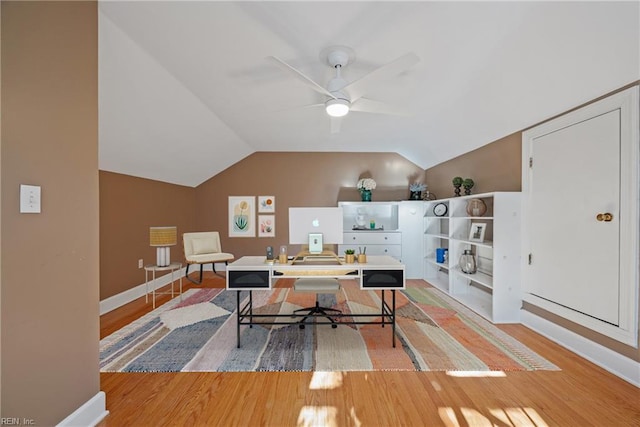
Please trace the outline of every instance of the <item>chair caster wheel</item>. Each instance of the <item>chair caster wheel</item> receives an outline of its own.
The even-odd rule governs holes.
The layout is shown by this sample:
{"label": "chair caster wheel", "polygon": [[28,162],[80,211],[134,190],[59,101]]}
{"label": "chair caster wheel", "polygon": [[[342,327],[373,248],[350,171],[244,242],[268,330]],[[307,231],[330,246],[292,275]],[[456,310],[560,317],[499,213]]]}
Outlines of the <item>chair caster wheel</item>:
{"label": "chair caster wheel", "polygon": [[330,326],[334,329],[337,328],[338,325],[337,324],[333,324]]}
{"label": "chair caster wheel", "polygon": [[304,324],[300,324],[299,327],[301,329],[305,329],[305,325]]}

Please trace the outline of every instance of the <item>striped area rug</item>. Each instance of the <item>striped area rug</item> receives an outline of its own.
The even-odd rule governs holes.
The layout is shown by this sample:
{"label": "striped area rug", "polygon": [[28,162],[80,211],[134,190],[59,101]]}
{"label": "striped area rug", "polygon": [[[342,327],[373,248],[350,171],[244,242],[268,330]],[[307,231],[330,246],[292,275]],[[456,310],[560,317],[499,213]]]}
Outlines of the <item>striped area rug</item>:
{"label": "striped area rug", "polygon": [[[289,325],[241,327],[242,347],[236,349],[236,292],[222,289],[192,289],[185,293],[182,300],[176,298],[100,341],[100,372],[182,372],[203,371],[207,372],[270,371],[349,371],[394,370],[427,371],[485,371],[554,370],[558,368],[483,318],[435,288],[415,285],[397,293],[397,348],[392,347],[390,325],[341,325],[334,329],[326,325],[309,325],[304,329]],[[344,281],[340,292],[334,295],[320,295],[320,305],[337,307],[345,313],[375,314],[379,311],[380,295],[375,291],[360,291],[354,281]],[[280,288],[270,291],[253,291],[254,313],[290,313],[295,309],[313,305],[315,296],[311,294],[295,293],[291,288]]]}

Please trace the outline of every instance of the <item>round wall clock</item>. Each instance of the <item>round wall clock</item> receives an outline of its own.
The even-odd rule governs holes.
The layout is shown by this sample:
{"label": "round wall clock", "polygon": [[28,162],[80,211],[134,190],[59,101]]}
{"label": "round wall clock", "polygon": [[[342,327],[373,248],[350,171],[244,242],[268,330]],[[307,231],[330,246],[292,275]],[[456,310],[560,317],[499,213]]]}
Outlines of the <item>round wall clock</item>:
{"label": "round wall clock", "polygon": [[433,209],[433,213],[437,216],[441,217],[446,215],[448,210],[447,205],[444,203],[439,203],[435,205]]}

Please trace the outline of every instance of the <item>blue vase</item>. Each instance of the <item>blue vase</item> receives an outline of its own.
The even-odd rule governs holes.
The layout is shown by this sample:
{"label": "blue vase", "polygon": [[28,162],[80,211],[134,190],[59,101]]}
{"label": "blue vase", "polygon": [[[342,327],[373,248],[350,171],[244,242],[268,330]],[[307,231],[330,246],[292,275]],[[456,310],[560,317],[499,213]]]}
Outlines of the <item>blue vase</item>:
{"label": "blue vase", "polygon": [[363,202],[370,202],[371,200],[371,190],[361,190],[361,198]]}

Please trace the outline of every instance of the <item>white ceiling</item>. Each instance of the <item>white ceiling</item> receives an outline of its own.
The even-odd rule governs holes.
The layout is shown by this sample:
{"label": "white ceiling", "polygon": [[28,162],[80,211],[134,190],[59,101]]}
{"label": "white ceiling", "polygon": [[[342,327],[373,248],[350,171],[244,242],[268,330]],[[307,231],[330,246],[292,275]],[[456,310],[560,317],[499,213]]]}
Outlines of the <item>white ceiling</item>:
{"label": "white ceiling", "polygon": [[[640,79],[640,2],[623,2],[276,2],[100,1],[99,10],[99,169],[194,187],[256,151],[397,152],[425,169],[522,129]],[[324,85],[334,73],[319,57],[325,47],[342,44],[355,50],[356,59],[342,74],[350,82],[411,51],[421,59],[419,63],[366,95],[409,111],[408,117],[352,112],[342,120],[341,133],[331,134],[329,118],[321,108],[296,108],[326,100],[265,58],[274,54]]]}

